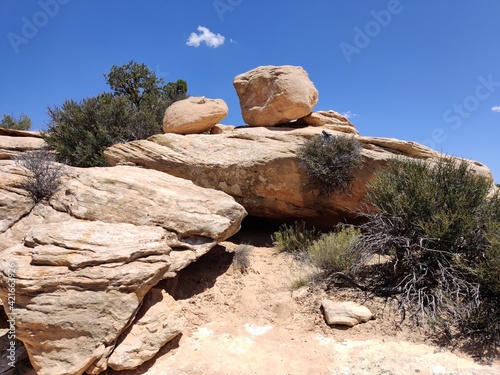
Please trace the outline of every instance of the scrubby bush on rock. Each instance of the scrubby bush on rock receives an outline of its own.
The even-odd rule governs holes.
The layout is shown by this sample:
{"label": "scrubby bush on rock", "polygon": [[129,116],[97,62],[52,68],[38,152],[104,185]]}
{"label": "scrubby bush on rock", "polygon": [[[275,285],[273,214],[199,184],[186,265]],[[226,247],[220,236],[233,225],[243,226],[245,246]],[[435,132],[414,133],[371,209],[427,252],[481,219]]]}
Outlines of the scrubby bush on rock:
{"label": "scrubby bush on rock", "polygon": [[73,100],[66,100],[61,107],[56,106],[48,109],[48,113],[50,117],[49,130],[43,135],[46,142],[57,150],[59,160],[74,166],[84,167],[103,166],[107,164],[102,152],[108,147],[117,143],[146,138],[162,132],[162,120],[166,108],[174,102],[187,97],[187,85],[185,81],[180,80],[166,84],[143,64],[131,62],[123,66],[113,66],[109,74],[104,76],[114,93],[105,93],[77,102]]}
{"label": "scrubby bush on rock", "polygon": [[58,189],[61,183],[61,179],[63,175],[63,167],[59,164],[55,162],[54,154],[46,148],[42,148],[21,153],[15,158],[17,164],[28,171],[29,175],[21,186],[30,193],[35,202],[50,198]]}
{"label": "scrubby bush on rock", "polygon": [[466,161],[458,161],[450,157],[443,157],[433,164],[412,159],[393,159],[385,169],[378,173],[369,186],[368,200],[377,208],[378,212],[366,215],[367,223],[362,226],[363,234],[357,248],[361,260],[358,265],[358,270],[376,254],[385,254],[390,260],[383,265],[384,271],[374,275],[376,284],[390,286],[400,295],[402,311],[417,322],[430,322],[443,329],[444,333],[458,332],[470,337],[488,337],[491,343],[500,343],[500,251],[499,247],[500,223],[500,197],[498,193],[491,196],[492,183],[485,178],[472,173]]}
{"label": "scrubby bush on rock", "polygon": [[297,153],[300,160],[300,164],[305,170],[309,178],[309,184],[311,188],[315,188],[328,195],[348,193],[354,178],[354,172],[361,164],[361,147],[357,139],[352,136],[333,135],[324,132],[323,135],[319,135],[307,140]]}

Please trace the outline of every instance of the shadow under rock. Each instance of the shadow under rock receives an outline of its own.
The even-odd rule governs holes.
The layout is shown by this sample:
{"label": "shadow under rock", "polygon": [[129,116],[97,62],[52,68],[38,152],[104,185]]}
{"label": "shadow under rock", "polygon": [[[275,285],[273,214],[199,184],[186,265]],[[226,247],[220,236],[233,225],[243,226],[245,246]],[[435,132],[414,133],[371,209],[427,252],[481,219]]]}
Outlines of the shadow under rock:
{"label": "shadow under rock", "polygon": [[227,240],[237,245],[242,244],[246,244],[258,247],[272,247],[273,245],[272,234],[277,231],[283,223],[282,221],[272,221],[268,219],[252,216],[248,216],[243,221],[240,231]]}
{"label": "shadow under rock", "polygon": [[173,278],[161,281],[157,286],[162,288],[176,300],[183,300],[188,299],[213,287],[218,277],[227,272],[231,265],[233,260],[233,254],[226,251],[224,247],[220,246],[216,246],[196,261],[182,270]]}

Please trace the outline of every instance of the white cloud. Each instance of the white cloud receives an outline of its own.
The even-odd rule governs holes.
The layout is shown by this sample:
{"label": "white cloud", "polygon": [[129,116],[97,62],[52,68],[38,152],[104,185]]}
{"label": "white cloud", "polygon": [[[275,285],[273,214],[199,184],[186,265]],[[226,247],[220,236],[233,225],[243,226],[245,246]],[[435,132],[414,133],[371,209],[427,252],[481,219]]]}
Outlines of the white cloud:
{"label": "white cloud", "polygon": [[199,31],[199,34],[193,32],[189,37],[186,43],[186,45],[194,47],[199,47],[203,43],[210,47],[216,48],[224,44],[225,37],[220,34],[215,34],[207,28],[202,26],[198,26],[197,30]]}
{"label": "white cloud", "polygon": [[500,113],[500,106],[495,106],[491,108],[492,111],[498,113]]}
{"label": "white cloud", "polygon": [[352,111],[348,111],[344,113],[341,113],[341,115],[348,119],[354,117],[355,117],[358,115],[351,112]]}

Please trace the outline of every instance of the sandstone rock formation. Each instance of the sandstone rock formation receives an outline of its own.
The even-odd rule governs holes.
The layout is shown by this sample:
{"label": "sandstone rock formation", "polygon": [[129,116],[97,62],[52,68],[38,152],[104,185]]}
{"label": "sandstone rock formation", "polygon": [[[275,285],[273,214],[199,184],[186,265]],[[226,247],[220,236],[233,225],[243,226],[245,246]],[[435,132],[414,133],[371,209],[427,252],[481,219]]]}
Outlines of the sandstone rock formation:
{"label": "sandstone rock formation", "polygon": [[235,77],[233,83],[238,95],[244,121],[251,126],[271,126],[283,123],[306,116],[310,113],[318,101],[318,92],[304,69],[296,66],[262,66]]}
{"label": "sandstone rock formation", "polygon": [[322,301],[322,306],[327,324],[332,325],[346,325],[351,327],[368,321],[373,318],[372,312],[366,307],[354,302],[336,302],[326,299]]}
{"label": "sandstone rock formation", "polygon": [[322,126],[328,129],[347,133],[359,135],[359,133],[351,122],[344,116],[332,110],[328,111],[322,111],[314,112],[308,115],[297,120],[297,124],[301,125],[310,126]]}
{"label": "sandstone rock formation", "polygon": [[[2,211],[2,230],[0,234],[0,298],[8,308],[9,291],[7,287],[10,274],[15,273],[15,311],[5,310],[16,319],[16,335],[24,344],[28,352],[31,362],[38,374],[98,374],[107,368],[108,359],[130,325],[135,321],[142,327],[157,332],[149,332],[151,344],[140,354],[135,353],[133,358],[122,358],[139,364],[154,355],[153,351],[181,328],[179,313],[174,307],[172,314],[177,322],[172,327],[161,321],[160,326],[149,326],[149,317],[156,316],[156,303],[150,303],[154,312],[138,312],[145,296],[162,278],[174,276],[178,271],[204,254],[217,243],[237,232],[246,211],[230,197],[222,192],[201,188],[188,181],[159,172],[131,167],[78,169],[68,167],[68,174],[61,189],[47,202],[33,206],[18,184],[22,174],[12,161],[2,161],[0,172],[3,176],[0,194],[2,204],[8,209]],[[133,336],[127,335],[121,350],[131,346],[129,342]],[[129,331],[136,339],[141,336],[133,328]],[[174,305],[165,297],[164,304]],[[152,301],[158,300],[157,295],[152,294]]]}
{"label": "sandstone rock formation", "polygon": [[229,125],[217,124],[211,129],[210,134],[220,134],[230,132],[235,129],[235,126]]}
{"label": "sandstone rock formation", "polygon": [[168,342],[181,333],[185,323],[185,319],[180,305],[169,295],[165,291],[153,287],[144,300],[144,303],[139,312],[133,324],[124,334],[124,338],[114,350],[108,361],[108,365],[115,370],[131,370],[135,369],[143,363],[150,359]]}
{"label": "sandstone rock formation", "polygon": [[[257,68],[234,79],[245,121],[254,127],[236,128],[217,124],[229,113],[223,100],[191,98],[175,103],[166,110],[163,124],[165,133],[144,140],[114,145],[104,152],[111,168],[67,168],[62,187],[50,198],[36,205],[21,185],[27,174],[11,159],[21,152],[46,146],[38,133],[0,130],[0,299],[7,314],[16,320],[16,335],[24,344],[32,364],[39,375],[78,374],[99,374],[110,368],[117,370],[133,370],[153,357],[162,346],[181,332],[184,324],[183,311],[173,298],[155,286],[162,279],[174,277],[178,272],[239,230],[241,222],[246,214],[273,219],[304,219],[324,227],[330,227],[341,221],[354,221],[359,211],[370,209],[364,200],[367,184],[376,172],[396,155],[435,162],[442,154],[415,143],[386,138],[361,137],[353,125],[343,116],[333,111],[310,113],[318,100],[318,93],[303,68],[290,66]],[[335,135],[351,134],[362,144],[362,166],[357,170],[350,194],[327,196],[309,187],[307,174],[301,167],[297,152],[306,140],[320,134],[325,130]],[[324,301],[323,306],[329,324],[354,324],[371,319],[371,313],[357,307],[353,313],[345,306],[331,306],[332,301]],[[475,172],[492,179],[490,171],[480,163],[469,161]],[[329,314],[332,307],[341,312],[341,316]],[[15,310],[9,303],[15,296]]]}
{"label": "sandstone rock formation", "polygon": [[[390,158],[399,155],[433,161],[441,156],[438,152],[415,143],[386,138],[357,137],[363,148],[362,152],[363,164],[356,172],[352,190],[349,195],[327,196],[309,188],[307,175],[301,167],[297,155],[298,148],[308,139],[315,135],[321,134],[323,127],[291,128],[259,128],[237,128],[228,133],[215,135],[192,135],[184,137],[172,134],[158,135],[145,140],[116,145],[106,150],[105,156],[112,165],[131,164],[158,170],[191,180],[198,185],[223,191],[231,195],[246,208],[250,215],[278,219],[306,219],[322,226],[331,226],[346,219],[355,219],[358,211],[366,209],[364,199],[366,191],[366,184],[372,177]],[[491,173],[484,165],[471,161],[471,166],[478,172],[491,178]],[[345,135],[346,134],[328,130],[333,134]]]}
{"label": "sandstone rock formation", "polygon": [[202,133],[209,130],[228,115],[228,108],[225,102],[221,99],[208,99],[204,97],[191,97],[174,103],[166,109],[163,121],[163,129],[165,133],[186,134],[193,134]]}
{"label": "sandstone rock formation", "polygon": [[43,140],[38,132],[32,132],[0,128],[0,160],[10,159],[20,152],[40,148],[46,145],[45,141]]}
{"label": "sandstone rock formation", "polygon": [[[7,230],[19,220],[30,212],[34,205],[29,193],[21,187],[22,182],[27,176],[26,172],[20,168],[16,166],[14,162],[6,160],[0,160],[0,233],[7,231]],[[0,251],[3,250],[3,245],[0,241]]]}

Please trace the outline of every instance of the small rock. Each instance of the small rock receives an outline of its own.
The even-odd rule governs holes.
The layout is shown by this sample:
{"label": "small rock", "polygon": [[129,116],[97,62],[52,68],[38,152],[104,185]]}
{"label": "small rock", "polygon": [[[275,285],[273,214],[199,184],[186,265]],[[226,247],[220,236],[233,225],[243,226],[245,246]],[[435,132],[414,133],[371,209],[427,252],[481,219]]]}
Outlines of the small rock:
{"label": "small rock", "polygon": [[210,130],[210,134],[222,134],[232,132],[235,128],[235,126],[231,125],[217,124]]}
{"label": "small rock", "polygon": [[353,302],[334,302],[330,300],[322,300],[322,306],[327,324],[332,325],[342,325],[353,326],[371,320],[373,316],[372,312],[366,307]]}

